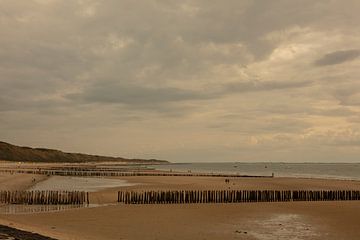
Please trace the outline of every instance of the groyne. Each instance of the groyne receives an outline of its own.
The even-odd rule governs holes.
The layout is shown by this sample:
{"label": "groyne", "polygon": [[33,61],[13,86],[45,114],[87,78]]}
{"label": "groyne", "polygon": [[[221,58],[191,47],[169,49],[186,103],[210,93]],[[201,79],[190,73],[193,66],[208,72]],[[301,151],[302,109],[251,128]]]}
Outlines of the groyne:
{"label": "groyne", "polygon": [[0,191],[0,204],[26,204],[33,205],[31,204],[52,205],[57,205],[80,204],[89,203],[89,193],[82,191]]}
{"label": "groyne", "polygon": [[178,204],[201,203],[231,203],[254,202],[278,202],[301,201],[341,201],[360,200],[360,191],[356,190],[302,190],[225,190],[178,190],[174,191],[118,191],[118,202],[128,204]]}
{"label": "groyne", "polygon": [[81,176],[92,177],[90,176],[99,177],[103,176],[108,177],[119,177],[142,176],[178,176],[201,177],[223,177],[234,178],[238,177],[261,178],[271,178],[274,176],[268,176],[246,175],[234,174],[212,173],[191,173],[169,172],[148,172],[134,171],[132,172],[128,171],[122,172],[124,171],[93,171],[95,170],[87,171],[80,171],[58,170],[51,170],[41,169],[37,170],[33,169],[0,169],[0,172],[14,174],[14,173],[27,174],[34,174],[45,175],[52,176],[50,175],[65,176]]}

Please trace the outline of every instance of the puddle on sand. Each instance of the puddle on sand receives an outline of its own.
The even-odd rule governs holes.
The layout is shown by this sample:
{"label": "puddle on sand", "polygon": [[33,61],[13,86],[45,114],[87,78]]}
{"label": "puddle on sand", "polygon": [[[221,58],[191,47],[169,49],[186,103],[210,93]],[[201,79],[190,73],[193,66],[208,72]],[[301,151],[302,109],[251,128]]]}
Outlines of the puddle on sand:
{"label": "puddle on sand", "polygon": [[51,177],[37,184],[28,190],[42,190],[65,191],[80,191],[95,192],[103,189],[117,187],[123,187],[136,185],[137,184],[128,183],[127,181],[118,179],[99,178],[93,177],[75,177],[55,176],[51,176]]}
{"label": "puddle on sand", "polygon": [[309,223],[305,221],[304,217],[296,214],[282,214],[278,215],[274,215],[268,219],[258,220],[251,222],[252,226],[251,228],[252,230],[247,233],[256,239],[261,240],[270,240],[274,239],[281,240],[289,240],[287,239],[298,240],[312,239],[315,237],[320,237],[316,230],[316,228]]}

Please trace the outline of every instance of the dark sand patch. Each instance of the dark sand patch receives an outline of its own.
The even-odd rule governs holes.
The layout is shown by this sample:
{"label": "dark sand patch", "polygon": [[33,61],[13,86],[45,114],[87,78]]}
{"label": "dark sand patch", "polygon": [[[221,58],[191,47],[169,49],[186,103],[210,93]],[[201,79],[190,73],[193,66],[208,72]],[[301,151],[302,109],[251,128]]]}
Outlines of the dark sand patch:
{"label": "dark sand patch", "polygon": [[6,226],[0,225],[0,240],[56,240],[56,239],[48,237],[34,233],[20,230]]}

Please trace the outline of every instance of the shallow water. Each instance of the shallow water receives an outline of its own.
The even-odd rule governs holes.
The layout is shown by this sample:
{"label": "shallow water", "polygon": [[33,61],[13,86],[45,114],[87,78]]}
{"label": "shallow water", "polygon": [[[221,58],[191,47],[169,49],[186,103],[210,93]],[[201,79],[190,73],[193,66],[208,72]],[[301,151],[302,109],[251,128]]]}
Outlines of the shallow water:
{"label": "shallow water", "polygon": [[99,178],[93,177],[75,177],[55,176],[51,176],[51,177],[37,184],[28,190],[41,190],[64,191],[80,191],[95,192],[103,189],[117,187],[123,187],[136,185],[137,184],[128,183],[127,181],[118,179]]}
{"label": "shallow water", "polygon": [[214,173],[221,173],[232,174],[247,175],[270,176],[274,173],[276,177],[297,177],[314,178],[337,179],[360,180],[360,163],[273,163],[249,163],[231,162],[217,163],[187,163],[175,164],[153,165],[157,170],[187,172]]}

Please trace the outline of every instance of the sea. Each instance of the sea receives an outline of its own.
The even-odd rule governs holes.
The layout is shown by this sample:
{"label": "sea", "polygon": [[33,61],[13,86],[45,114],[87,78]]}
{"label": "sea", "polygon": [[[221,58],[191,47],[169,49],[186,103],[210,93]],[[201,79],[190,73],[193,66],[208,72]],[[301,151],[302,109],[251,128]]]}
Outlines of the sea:
{"label": "sea", "polygon": [[262,163],[226,162],[212,162],[210,163],[198,162],[192,163],[175,163],[160,165],[152,165],[156,170],[180,172],[207,173],[220,173],[244,175],[259,176],[265,176],[286,177],[309,178],[334,179],[349,180],[360,180],[360,163],[281,163],[283,162]]}

